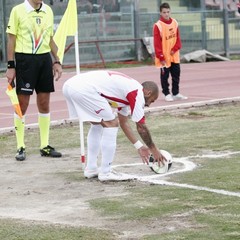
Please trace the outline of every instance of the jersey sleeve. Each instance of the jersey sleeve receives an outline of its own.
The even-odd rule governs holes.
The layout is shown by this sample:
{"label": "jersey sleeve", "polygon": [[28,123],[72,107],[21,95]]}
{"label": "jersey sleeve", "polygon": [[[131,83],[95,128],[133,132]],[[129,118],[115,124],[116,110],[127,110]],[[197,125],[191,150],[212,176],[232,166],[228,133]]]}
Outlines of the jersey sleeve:
{"label": "jersey sleeve", "polygon": [[18,17],[17,13],[16,8],[13,8],[10,14],[9,21],[7,26],[6,33],[11,33],[9,34],[17,35],[18,18]]}
{"label": "jersey sleeve", "polygon": [[127,95],[127,98],[129,102],[130,108],[130,112],[132,121],[137,122],[141,122],[145,119],[144,116],[144,111],[145,101],[142,89],[138,89],[131,92]]}
{"label": "jersey sleeve", "polygon": [[181,49],[182,47],[181,39],[180,34],[179,28],[177,28],[177,39],[175,44],[173,48],[171,49],[175,52]]}
{"label": "jersey sleeve", "polygon": [[128,93],[127,97],[126,97],[129,103],[129,106],[125,107],[122,107],[118,109],[118,113],[124,116],[132,115],[131,116],[132,121],[142,123],[144,124],[145,123],[145,119],[144,112],[145,101],[142,89],[138,89]]}
{"label": "jersey sleeve", "polygon": [[49,12],[51,13],[49,13],[51,17],[51,24],[52,22],[51,26],[50,35],[52,38],[54,35],[54,15],[52,10],[49,6],[50,10]]}
{"label": "jersey sleeve", "polygon": [[154,24],[153,29],[153,38],[154,44],[155,56],[159,59],[161,60],[159,61],[164,61],[164,58],[162,46],[162,39],[160,31],[157,25],[158,24]]}

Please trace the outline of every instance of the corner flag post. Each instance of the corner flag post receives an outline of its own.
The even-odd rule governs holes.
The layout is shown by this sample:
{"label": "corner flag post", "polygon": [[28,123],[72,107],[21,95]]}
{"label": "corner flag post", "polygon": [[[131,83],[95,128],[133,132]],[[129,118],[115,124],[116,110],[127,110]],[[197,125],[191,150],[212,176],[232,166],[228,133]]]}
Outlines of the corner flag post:
{"label": "corner flag post", "polygon": [[[80,118],[79,121],[80,137],[81,153],[81,158],[82,168],[84,171],[85,167],[85,155],[84,138],[84,134],[83,123]],[[75,51],[76,67],[76,71],[77,75],[80,74],[80,60],[79,53],[78,36],[78,31],[77,31],[74,38],[75,42]]]}
{"label": "corner flag post", "polygon": [[[77,75],[80,74],[80,65],[79,56],[78,35],[78,24],[77,7],[76,0],[69,0],[67,8],[60,23],[54,36],[54,40],[56,44],[58,47],[58,56],[60,60],[61,64],[63,60],[67,36],[74,36],[75,50],[76,72]],[[85,157],[84,138],[83,123],[80,118],[79,120],[80,134],[81,156],[82,169],[84,170],[85,166]]]}

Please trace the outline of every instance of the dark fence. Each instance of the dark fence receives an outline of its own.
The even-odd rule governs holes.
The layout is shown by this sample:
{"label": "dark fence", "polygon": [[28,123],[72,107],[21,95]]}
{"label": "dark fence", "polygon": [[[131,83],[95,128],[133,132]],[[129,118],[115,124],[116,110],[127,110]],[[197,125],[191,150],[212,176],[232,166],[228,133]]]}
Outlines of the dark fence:
{"label": "dark fence", "polygon": [[[142,41],[137,41],[146,37],[152,36],[152,27],[159,17],[159,13],[158,6],[161,1],[152,0],[128,1],[113,0],[103,1],[81,1],[77,0],[78,14],[78,31],[80,62],[81,64],[128,60],[137,59],[144,57],[141,51]],[[233,0],[225,6],[223,1],[207,1],[197,0],[193,1],[181,0],[179,1],[168,1],[171,5],[172,13],[172,17],[178,19],[183,46],[181,53],[184,54],[196,50],[205,49],[211,52],[227,56],[240,53],[239,43],[240,35],[240,18],[237,10],[235,1]],[[3,69],[6,64],[6,37],[5,30],[11,8],[17,3],[24,2],[21,0],[16,1],[10,0],[2,0],[0,7],[1,32],[0,33],[0,65]],[[56,29],[67,6],[68,1],[60,0],[49,1],[52,6],[55,16],[55,27]],[[71,47],[74,40],[72,36],[67,39],[67,49],[64,58],[64,64],[75,64],[75,58],[74,47]]]}

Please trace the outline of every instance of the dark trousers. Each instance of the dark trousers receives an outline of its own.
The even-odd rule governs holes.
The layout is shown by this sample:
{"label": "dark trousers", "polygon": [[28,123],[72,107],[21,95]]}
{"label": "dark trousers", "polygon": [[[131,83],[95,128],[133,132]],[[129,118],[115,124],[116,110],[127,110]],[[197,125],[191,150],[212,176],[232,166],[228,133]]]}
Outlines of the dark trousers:
{"label": "dark trousers", "polygon": [[160,75],[161,84],[162,88],[162,92],[165,96],[169,94],[170,94],[169,87],[169,81],[168,83],[169,76],[171,73],[172,81],[172,93],[173,95],[177,95],[179,92],[180,73],[180,64],[178,63],[171,63],[171,65],[169,68],[163,67],[165,68],[161,68]]}

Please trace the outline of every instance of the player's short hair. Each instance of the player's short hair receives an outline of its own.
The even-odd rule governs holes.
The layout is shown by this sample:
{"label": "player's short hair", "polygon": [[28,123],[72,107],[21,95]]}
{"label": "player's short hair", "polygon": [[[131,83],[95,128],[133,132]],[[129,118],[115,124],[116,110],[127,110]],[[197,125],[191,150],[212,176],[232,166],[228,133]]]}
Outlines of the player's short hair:
{"label": "player's short hair", "polygon": [[167,3],[162,3],[160,6],[160,12],[161,12],[163,8],[170,9],[170,5]]}
{"label": "player's short hair", "polygon": [[160,95],[159,94],[159,90],[158,86],[155,82],[151,81],[146,81],[142,83],[143,88],[148,90],[152,91],[152,94],[156,96]]}

